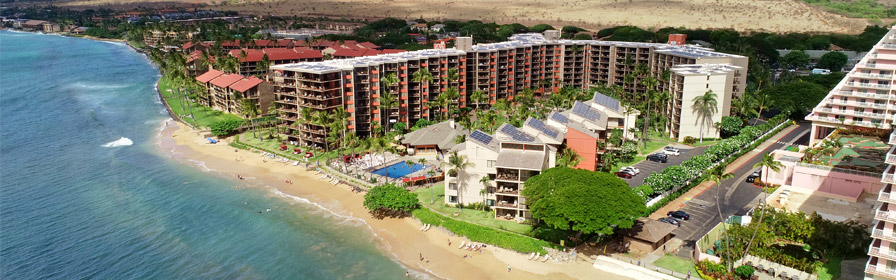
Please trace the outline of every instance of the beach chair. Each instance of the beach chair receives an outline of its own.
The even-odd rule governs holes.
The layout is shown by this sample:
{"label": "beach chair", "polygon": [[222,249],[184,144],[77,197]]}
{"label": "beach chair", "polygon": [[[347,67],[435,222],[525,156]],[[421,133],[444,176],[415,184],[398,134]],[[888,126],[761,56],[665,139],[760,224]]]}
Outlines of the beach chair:
{"label": "beach chair", "polygon": [[432,225],[431,224],[427,224],[427,226],[424,230],[424,231],[428,231],[431,227]]}
{"label": "beach chair", "polygon": [[422,231],[426,228],[427,224],[423,224],[421,228],[418,230]]}
{"label": "beach chair", "polygon": [[527,260],[531,260],[535,255],[535,253],[530,253],[530,255],[528,255]]}
{"label": "beach chair", "polygon": [[541,261],[542,262],[544,263],[545,262],[550,258],[549,255],[545,255]]}
{"label": "beach chair", "polygon": [[464,247],[465,243],[465,241],[461,241],[463,242],[458,246],[458,249],[462,249]]}
{"label": "beach chair", "polygon": [[530,260],[537,260],[541,257],[540,252],[536,252],[533,258],[530,258]]}

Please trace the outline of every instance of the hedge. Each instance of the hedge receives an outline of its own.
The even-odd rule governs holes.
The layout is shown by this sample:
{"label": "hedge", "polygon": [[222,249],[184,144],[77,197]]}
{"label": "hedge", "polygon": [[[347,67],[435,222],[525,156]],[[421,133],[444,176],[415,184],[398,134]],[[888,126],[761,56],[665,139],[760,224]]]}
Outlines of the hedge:
{"label": "hedge", "polygon": [[[669,194],[654,204],[647,208],[645,216],[659,209],[689,190],[707,179],[708,175],[701,172],[709,169],[715,161],[723,165],[729,164],[747,152],[754,149],[768,139],[793,123],[789,122],[773,130],[761,137],[762,131],[766,131],[786,121],[784,114],[779,114],[763,124],[755,126],[749,126],[742,129],[740,134],[710,147],[702,154],[683,162],[681,166],[671,166],[659,172],[652,174],[645,179],[646,183],[637,189],[643,191],[649,188],[657,192],[670,190],[675,186],[683,186],[678,190]],[[749,144],[755,137],[760,137],[755,141]],[[690,179],[690,184],[683,185]]]}
{"label": "hedge", "polygon": [[544,247],[556,247],[548,242],[517,234],[456,220],[433,212],[425,208],[417,209],[412,212],[413,216],[419,219],[425,224],[430,224],[443,227],[456,234],[464,236],[472,241],[484,243],[524,253],[530,253],[537,252],[543,254],[547,253]]}

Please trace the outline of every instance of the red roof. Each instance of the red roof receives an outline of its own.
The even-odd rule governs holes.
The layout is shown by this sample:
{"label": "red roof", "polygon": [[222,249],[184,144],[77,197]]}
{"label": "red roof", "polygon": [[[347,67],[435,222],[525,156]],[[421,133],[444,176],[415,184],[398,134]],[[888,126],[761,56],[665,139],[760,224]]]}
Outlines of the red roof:
{"label": "red roof", "polygon": [[406,50],[398,49],[384,49],[379,53],[382,54],[386,54],[399,53],[406,52]]}
{"label": "red roof", "polygon": [[370,42],[362,42],[357,44],[359,46],[370,49],[376,49],[380,47]]}
{"label": "red roof", "polygon": [[265,47],[272,46],[272,41],[270,40],[254,40],[254,44],[257,46]]}
{"label": "red roof", "polygon": [[232,41],[223,41],[221,44],[222,47],[239,47],[240,45],[239,40],[234,40]]}
{"label": "red roof", "polygon": [[202,51],[197,50],[190,53],[186,60],[186,63],[190,63],[202,57]]}
{"label": "red roof", "polygon": [[297,51],[295,52],[312,51],[312,49],[307,47],[302,46],[298,46],[293,48],[293,50]]}
{"label": "red roof", "polygon": [[219,87],[225,88],[229,86],[242,79],[243,79],[243,76],[236,74],[224,74],[212,80],[211,81],[211,85],[212,84]]}
{"label": "red roof", "polygon": [[322,58],[323,56],[321,52],[322,51],[314,50],[306,50],[304,51],[297,51],[300,59],[313,59]]}
{"label": "red roof", "polygon": [[288,39],[278,39],[276,42],[275,46],[280,47],[289,47],[290,45],[293,41]]}
{"label": "red roof", "polygon": [[359,57],[364,56],[364,51],[360,50],[356,50],[345,48],[339,48],[333,54],[334,57]]}
{"label": "red roof", "polygon": [[232,89],[243,93],[252,88],[257,86],[258,85],[264,81],[260,79],[253,76],[252,77],[246,78],[238,81],[229,86]]}
{"label": "red roof", "polygon": [[279,48],[270,48],[262,50],[268,57],[270,61],[291,60],[300,59],[299,54],[295,51],[291,49]]}
{"label": "red roof", "polygon": [[212,69],[213,70],[211,70],[196,77],[196,80],[202,83],[206,83],[224,74],[224,72]]}
{"label": "red roof", "polygon": [[[240,62],[256,62],[261,61],[264,55],[264,51],[253,49],[241,49],[239,50],[232,50],[228,53],[232,56],[238,58]],[[245,52],[245,56],[243,56],[243,52]]]}

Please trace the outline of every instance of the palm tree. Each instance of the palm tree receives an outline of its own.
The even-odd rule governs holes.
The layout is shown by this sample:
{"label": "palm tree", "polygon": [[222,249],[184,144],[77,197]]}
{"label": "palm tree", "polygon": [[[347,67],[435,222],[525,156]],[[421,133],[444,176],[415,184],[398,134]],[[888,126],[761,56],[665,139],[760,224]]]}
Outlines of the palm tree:
{"label": "palm tree", "polygon": [[707,90],[705,94],[698,96],[693,99],[693,110],[697,115],[700,122],[700,144],[703,140],[704,131],[704,127],[707,121],[711,121],[712,116],[716,113],[718,109],[717,96],[712,90]]}
{"label": "palm tree", "polygon": [[255,126],[256,128],[255,122],[259,112],[255,102],[249,99],[242,99],[240,103],[240,110],[242,114],[250,120],[250,124],[252,128],[253,132],[253,137],[259,138],[261,141],[261,137],[257,136]]}
{"label": "palm tree", "polygon": [[479,181],[484,187],[481,191],[480,189],[480,195],[482,195],[482,211],[485,211],[486,201],[486,195],[488,192],[488,190],[491,186],[491,178],[487,175],[485,175],[481,177]]}
{"label": "palm tree", "polygon": [[755,105],[758,110],[757,117],[761,119],[762,115],[761,114],[763,110],[768,109],[771,103],[771,97],[767,94],[760,90],[758,90],[753,93],[752,98],[755,102]]}
{"label": "palm tree", "polygon": [[[716,183],[717,191],[716,199],[716,203],[718,214],[723,223],[724,224],[726,222],[724,218],[720,209],[720,202],[721,182],[728,179],[729,179],[735,176],[730,173],[725,173],[724,168],[726,167],[723,165],[718,165],[718,166],[710,170],[708,180]],[[729,237],[727,231],[727,226],[728,225],[723,225],[722,229],[725,236],[726,242],[726,262],[728,265],[727,269],[730,273],[731,269],[730,246]]]}
{"label": "palm tree", "polygon": [[[342,136],[341,140],[346,138],[348,119],[349,119],[349,115],[342,106],[336,108],[333,112],[333,116],[335,127],[341,131]],[[340,150],[342,145],[338,146]]]}
{"label": "palm tree", "polygon": [[[323,127],[325,135],[329,135],[328,131],[330,127],[334,121],[332,115],[327,111],[317,111],[313,119],[313,124]],[[329,164],[329,137],[325,136],[324,142],[324,146],[327,164]]]}
{"label": "palm tree", "polygon": [[380,96],[380,103],[381,107],[380,111],[381,121],[386,122],[386,132],[391,130],[390,120],[391,116],[391,110],[397,106],[398,102],[395,96],[390,93],[385,93]]}
{"label": "palm tree", "polygon": [[[430,187],[431,197],[431,206],[434,202],[434,197],[433,190],[432,177],[434,177],[436,173],[434,169],[429,169],[431,170],[427,171],[427,175],[429,175],[430,179],[428,180],[430,184],[429,189]],[[422,157],[421,160],[423,160]]]}
{"label": "palm tree", "polygon": [[270,61],[267,55],[268,54],[264,54],[261,60],[262,61],[257,62],[256,65],[256,71],[261,71],[261,73],[257,73],[256,76],[260,78],[266,75],[272,63]]}
{"label": "palm tree", "polygon": [[467,157],[465,155],[461,155],[456,151],[452,151],[449,156],[447,161],[442,163],[443,166],[447,166],[450,168],[448,171],[449,176],[453,176],[458,184],[457,191],[458,205],[462,207],[461,197],[463,186],[463,182],[460,178],[462,173],[468,168],[474,166],[474,164],[468,161]]}
{"label": "palm tree", "polygon": [[754,165],[753,168],[763,168],[767,169],[761,173],[765,175],[765,179],[762,179],[763,183],[767,181],[768,171],[769,169],[778,173],[783,166],[780,162],[776,160],[772,154],[768,153],[763,156],[762,160]]}
{"label": "palm tree", "polygon": [[647,133],[649,125],[650,105],[656,93],[656,88],[658,81],[655,77],[650,76],[640,81],[645,88],[645,100],[647,105],[647,109],[645,113],[644,122],[644,128],[642,134],[642,142],[645,149],[646,149],[647,139]]}
{"label": "palm tree", "polygon": [[[427,68],[423,67],[416,71],[412,75],[412,81],[420,84],[421,90],[425,90],[424,94],[429,101],[429,89],[428,84],[433,80],[433,76],[431,72]],[[428,115],[427,119],[431,118]]]}
{"label": "palm tree", "polygon": [[457,88],[450,87],[440,94],[438,99],[441,104],[445,109],[445,119],[451,118],[450,111],[450,105],[455,102],[460,96]]}
{"label": "palm tree", "polygon": [[573,168],[579,164],[581,158],[576,151],[568,147],[562,150],[560,154],[560,158],[557,163],[557,166],[562,166],[570,168]]}
{"label": "palm tree", "polygon": [[479,90],[477,89],[471,93],[470,99],[473,101],[476,106],[476,109],[479,110],[481,104],[487,101],[487,95],[485,91]]}

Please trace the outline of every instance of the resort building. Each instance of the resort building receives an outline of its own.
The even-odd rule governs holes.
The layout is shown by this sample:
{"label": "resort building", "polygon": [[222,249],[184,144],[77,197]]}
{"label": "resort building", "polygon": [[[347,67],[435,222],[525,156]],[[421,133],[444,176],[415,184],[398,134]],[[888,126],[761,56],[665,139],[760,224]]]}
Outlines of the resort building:
{"label": "resort building", "polygon": [[888,167],[881,177],[881,182],[885,184],[878,194],[877,200],[880,205],[876,212],[872,230],[872,243],[869,248],[868,254],[870,258],[866,265],[864,279],[896,279],[896,225],[896,206],[891,206],[891,204],[896,205],[896,194],[894,194],[893,186],[896,182],[894,178],[894,168],[896,168],[896,130],[890,135],[888,144],[891,146],[886,156],[886,163]]}
{"label": "resort building", "polygon": [[[471,167],[460,170],[449,169],[446,176],[445,203],[454,204],[467,204],[479,202],[494,208],[496,217],[512,219],[529,219],[531,215],[520,192],[524,187],[524,183],[529,177],[537,175],[543,170],[555,166],[556,147],[538,141],[535,137],[507,124],[500,126],[494,136],[478,130],[474,131],[467,137],[467,141],[457,145],[452,149],[471,163]],[[483,184],[483,178],[488,178],[489,184]]]}
{"label": "resort building", "polygon": [[173,31],[166,31],[152,30],[148,32],[150,33],[144,35],[144,42],[147,46],[154,47],[158,46],[162,44],[164,40],[174,40],[178,38],[178,33]]}
{"label": "resort building", "polygon": [[206,90],[205,96],[200,98],[200,102],[214,109],[239,115],[244,115],[249,113],[242,111],[242,100],[245,99],[251,100],[255,105],[259,114],[266,114],[274,103],[273,86],[261,79],[254,77],[245,77],[235,74],[229,74],[213,69],[195,78],[197,81],[205,86]]}
{"label": "resort building", "polygon": [[[452,120],[450,120],[430,125],[403,135],[402,144],[406,146],[408,154],[419,156],[445,156],[457,143],[458,139],[464,139],[470,132],[462,126],[457,124]],[[464,138],[458,138],[459,136]]]}
{"label": "resort building", "polygon": [[[240,75],[246,76],[263,75],[269,70],[264,68],[276,65],[303,62],[322,61],[323,57],[320,51],[313,50],[306,47],[295,47],[293,48],[275,48],[253,49],[245,49],[231,50],[228,54],[239,59],[240,69]],[[267,57],[268,65],[263,63],[265,57]]]}
{"label": "resort building", "polygon": [[896,69],[896,26],[894,26],[828,94],[811,112],[805,119],[812,121],[812,125],[810,141],[814,143],[823,139],[837,128],[853,128],[891,130],[896,112],[896,93],[893,80]]}
{"label": "resort building", "polygon": [[[560,40],[558,31],[547,31],[543,34],[519,34],[512,36],[508,42],[473,45],[471,37],[457,37],[455,48],[425,50],[393,54],[274,66],[273,81],[280,100],[297,100],[292,102],[281,102],[284,112],[295,112],[304,107],[316,110],[332,110],[342,106],[350,115],[350,129],[362,137],[369,136],[373,122],[382,127],[385,122],[394,120],[409,123],[438,114],[441,108],[428,108],[427,103],[449,88],[456,88],[461,96],[449,106],[467,107],[472,91],[480,90],[486,93],[489,105],[500,100],[512,100],[515,93],[531,88],[539,95],[555,92],[564,86],[583,88],[599,85],[619,85],[635,99],[638,93],[646,90],[640,81],[647,76],[636,76],[632,82],[626,82],[624,77],[635,72],[636,68],[647,68],[650,76],[661,77],[666,72],[676,79],[669,81],[659,78],[657,90],[670,89],[673,84],[677,87],[668,107],[693,101],[685,98],[696,93],[705,93],[710,85],[717,95],[720,108],[712,118],[720,118],[728,113],[731,99],[741,95],[745,89],[747,57],[725,54],[700,47],[677,44],[641,43],[586,40]],[[692,120],[680,120],[682,113],[667,112],[671,119],[673,136],[680,139],[688,136],[699,137],[689,126],[695,125]],[[397,109],[387,118],[380,119],[377,112],[383,109],[379,98],[385,94],[393,94],[398,100]],[[293,134],[291,141],[299,141],[307,145],[323,146],[321,138],[306,129]],[[379,80],[393,73],[399,82],[384,86]],[[711,82],[696,83],[696,75],[700,75]],[[294,120],[298,116],[287,113],[283,120]],[[693,65],[713,64],[718,66],[700,66],[682,67]],[[704,137],[717,137],[710,133],[704,132]],[[416,79],[414,73],[421,72]]]}
{"label": "resort building", "polygon": [[[740,83],[741,74],[747,71],[743,67],[726,64],[703,64],[697,65],[691,64],[689,65],[678,65],[671,68],[670,85],[669,89],[671,98],[666,115],[672,116],[667,125],[670,136],[681,141],[686,137],[720,138],[720,131],[715,124],[721,122],[722,117],[730,115],[730,105],[735,89],[731,85]],[[710,91],[716,94],[717,105],[713,113],[709,112],[705,115],[694,108],[694,99],[705,94]]]}

